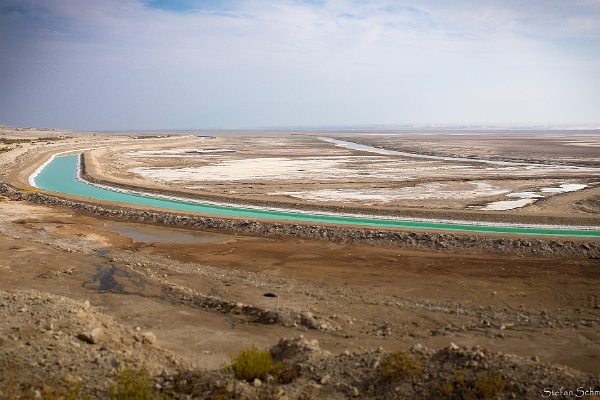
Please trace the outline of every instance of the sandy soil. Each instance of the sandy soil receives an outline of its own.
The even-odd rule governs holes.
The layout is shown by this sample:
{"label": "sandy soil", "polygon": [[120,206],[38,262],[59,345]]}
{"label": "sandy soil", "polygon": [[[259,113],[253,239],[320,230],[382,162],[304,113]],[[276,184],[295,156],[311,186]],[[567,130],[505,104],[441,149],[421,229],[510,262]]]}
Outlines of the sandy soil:
{"label": "sandy soil", "polygon": [[[137,242],[108,230],[121,223],[96,220],[88,217],[6,200],[1,205],[3,216],[0,254],[4,260],[0,267],[3,289],[32,288],[91,302],[130,327],[140,326],[157,334],[159,344],[205,367],[216,367],[240,347],[271,344],[278,338],[301,334],[319,339],[324,347],[335,352],[364,347],[405,348],[417,342],[432,348],[446,347],[450,342],[484,347],[527,356],[538,355],[542,360],[567,365],[589,372],[600,373],[600,347],[597,261],[500,257],[401,251],[385,247],[346,246],[289,239],[278,240],[233,236],[202,243]],[[274,309],[276,299],[262,296],[269,291],[280,295],[280,307],[309,311],[336,328],[331,333],[270,325],[237,323],[230,317],[175,304],[161,293],[161,286],[173,283],[222,298]],[[116,282],[103,287],[102,280],[111,270]],[[156,228],[155,236],[163,234],[166,228]],[[391,331],[379,331],[387,323]]]}
{"label": "sandy soil", "polygon": [[[418,343],[437,350],[452,342],[462,345],[480,345],[493,350],[517,354],[600,374],[600,316],[598,260],[514,257],[480,254],[398,250],[383,246],[347,246],[324,242],[221,235],[216,231],[201,240],[184,231],[93,218],[68,211],[3,199],[0,203],[0,281],[4,290],[31,288],[89,302],[128,327],[153,331],[159,344],[202,368],[216,368],[234,352],[255,344],[260,347],[271,346],[281,337],[299,336],[318,339],[323,348],[337,354],[347,350],[382,347],[389,350],[407,348]],[[130,171],[134,168],[174,167],[167,157],[125,157],[134,152],[184,148],[205,149],[235,149],[236,158],[258,157],[253,136],[229,136],[213,141],[199,141],[197,137],[141,139],[73,134],[73,138],[43,144],[25,143],[22,150],[2,154],[4,180],[26,189],[28,175],[53,152],[74,148],[108,146],[92,153],[98,162],[97,168],[116,181],[178,188],[190,185],[190,181],[170,183],[151,182]],[[323,324],[323,330],[249,322],[241,316],[196,308],[167,293],[169,287],[187,288],[225,300],[231,300],[268,309],[280,308],[313,313]],[[514,213],[554,214],[598,222],[597,187],[569,194],[558,195]],[[278,151],[268,152],[263,141],[263,157],[314,157],[315,151],[346,157],[358,157],[353,153],[319,141],[304,137],[295,145],[277,135]],[[294,182],[265,185],[260,182],[235,181],[224,190],[223,182],[205,184],[204,192],[221,194],[232,190],[265,198],[273,192],[296,187]],[[586,173],[581,176],[541,176],[538,181],[516,179],[512,190],[547,187],[548,180],[591,183],[596,176]],[[204,165],[221,165],[232,152],[209,153]],[[596,143],[594,136],[565,144],[575,149],[586,148],[582,143]],[[470,198],[445,203],[445,207],[462,208],[472,204]],[[203,166],[185,157],[177,162],[196,168]],[[142,232],[152,239],[131,239]],[[269,292],[279,295],[278,299],[263,296]],[[332,186],[345,187],[342,178]],[[586,205],[585,211],[575,204],[579,201]],[[457,183],[456,174],[446,177]],[[352,185],[364,184],[358,177]],[[312,182],[321,187],[325,182]]]}

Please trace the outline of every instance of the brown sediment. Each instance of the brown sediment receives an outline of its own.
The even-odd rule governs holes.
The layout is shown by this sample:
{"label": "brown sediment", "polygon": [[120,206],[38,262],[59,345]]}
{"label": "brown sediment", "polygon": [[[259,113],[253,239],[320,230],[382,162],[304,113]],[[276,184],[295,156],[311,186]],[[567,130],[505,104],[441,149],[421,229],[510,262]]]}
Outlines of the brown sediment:
{"label": "brown sediment", "polygon": [[[130,207],[67,196],[56,196],[27,187],[27,177],[51,154],[71,148],[87,148],[96,138],[34,148],[20,153],[21,159],[4,170],[4,183],[0,187],[6,198],[0,197],[0,280],[5,291],[32,289],[90,302],[130,330],[129,334],[109,323],[108,339],[130,338],[140,351],[147,351],[144,333],[150,331],[156,336],[156,345],[169,350],[203,369],[217,369],[239,350],[253,346],[269,348],[282,338],[304,336],[308,344],[299,339],[281,343],[279,350],[295,345],[330,351],[334,356],[309,360],[314,373],[305,372],[297,385],[332,380],[331,388],[370,380],[374,365],[386,352],[412,348],[409,353],[424,357],[426,376],[453,379],[448,368],[472,374],[511,370],[504,377],[514,393],[536,395],[549,378],[565,384],[597,384],[600,371],[599,298],[598,241],[594,239],[536,238],[502,235],[475,235],[278,223],[231,218],[227,219]],[[12,318],[10,328],[0,331],[0,350],[16,349],[26,356],[25,369],[36,363],[63,376],[78,374],[77,333],[55,323],[64,332],[41,333],[35,301],[52,308],[43,295],[30,304],[18,304],[2,293],[0,308]],[[551,198],[538,209],[495,214],[533,214],[530,221],[545,222],[545,216],[560,221],[588,221],[597,226],[598,211],[593,189]],[[161,233],[170,226],[229,233],[221,241],[200,243],[167,243],[138,241],[109,230],[117,221],[138,222]],[[81,342],[85,355],[101,369],[98,376],[111,372],[110,359],[103,356],[115,350]],[[62,350],[65,344],[70,356],[56,354],[46,360],[62,359],[61,364],[48,365],[41,356]],[[188,382],[199,382],[214,372],[188,375]],[[128,146],[143,146],[130,138],[110,139]],[[378,396],[365,382],[358,394]],[[291,399],[301,396],[292,385],[284,387]],[[137,352],[121,343],[117,349],[137,357]],[[349,381],[342,376],[349,371],[364,380]],[[586,213],[566,209],[579,201]],[[463,214],[461,210],[447,209],[436,215]],[[96,177],[125,183],[107,173]],[[131,186],[144,187],[143,180],[134,179]],[[564,366],[594,374],[592,378]],[[356,363],[364,363],[369,368],[356,370]],[[277,293],[279,303],[264,293]],[[230,377],[219,375],[220,382],[229,383]],[[75,321],[87,323],[77,312]],[[65,302],[74,311],[81,307]],[[381,386],[388,393],[396,387]],[[319,347],[311,345],[313,339],[319,340]],[[268,200],[267,196],[257,196],[255,200]],[[304,201],[299,207],[314,207]],[[20,301],[32,296],[15,296]],[[178,194],[180,186],[169,188]]]}
{"label": "brown sediment", "polygon": [[43,193],[21,193],[5,184],[0,184],[0,193],[30,202],[57,207],[69,208],[83,213],[122,220],[202,230],[209,230],[267,237],[290,236],[311,240],[323,240],[347,244],[368,244],[392,246],[407,249],[430,249],[436,251],[451,251],[485,252],[489,253],[565,257],[600,258],[600,242],[583,239],[577,240],[526,238],[514,237],[510,238],[490,235],[471,235],[448,233],[418,232],[350,227],[274,222],[244,219],[207,217],[190,214],[167,212],[155,210],[151,211],[119,206],[102,206],[89,202],[75,201]]}

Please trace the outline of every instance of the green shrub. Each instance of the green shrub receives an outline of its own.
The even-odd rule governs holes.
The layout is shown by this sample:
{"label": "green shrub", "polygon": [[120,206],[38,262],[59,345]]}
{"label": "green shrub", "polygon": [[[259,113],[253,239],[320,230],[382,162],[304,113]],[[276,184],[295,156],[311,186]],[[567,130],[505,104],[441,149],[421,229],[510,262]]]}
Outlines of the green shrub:
{"label": "green shrub", "polygon": [[112,400],[150,400],[158,398],[152,387],[152,380],[145,366],[138,370],[126,368],[119,369],[116,377],[117,381],[117,385],[110,388],[109,393],[109,398]]}
{"label": "green shrub", "polygon": [[282,368],[282,362],[274,363],[270,350],[263,350],[257,349],[254,345],[249,349],[241,350],[237,356],[231,356],[231,365],[225,368],[229,371],[238,379],[250,382],[256,379],[264,379],[268,375],[277,376]]}
{"label": "green shrub", "polygon": [[499,394],[504,387],[504,379],[502,375],[499,371],[489,374],[482,371],[475,376],[467,377],[467,371],[464,369],[454,373],[453,380],[446,380],[442,385],[440,389],[441,393],[448,399],[467,400],[494,399]]}
{"label": "green shrub", "polygon": [[403,351],[396,351],[385,356],[381,363],[380,370],[380,376],[387,380],[394,380],[415,377],[421,373],[422,367],[420,359]]}
{"label": "green shrub", "polygon": [[495,397],[502,389],[504,385],[503,375],[498,371],[497,371],[490,375],[483,372],[479,373],[474,380],[474,386],[477,395],[481,398],[486,399],[490,399]]}

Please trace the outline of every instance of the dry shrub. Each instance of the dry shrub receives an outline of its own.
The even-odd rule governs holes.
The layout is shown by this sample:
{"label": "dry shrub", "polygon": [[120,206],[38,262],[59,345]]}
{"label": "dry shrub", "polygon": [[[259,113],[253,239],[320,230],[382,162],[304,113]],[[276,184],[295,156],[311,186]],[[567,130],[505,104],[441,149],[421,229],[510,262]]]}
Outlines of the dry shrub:
{"label": "dry shrub", "polygon": [[150,400],[159,399],[162,397],[152,388],[152,380],[145,366],[139,369],[122,368],[118,370],[116,378],[117,382],[117,386],[112,386],[109,391],[109,398],[112,400]]}
{"label": "dry shrub", "polygon": [[380,376],[386,380],[394,380],[410,378],[414,377],[420,374],[422,370],[422,366],[419,358],[404,351],[396,351],[385,356],[382,361],[380,367]]}
{"label": "dry shrub", "polygon": [[256,379],[265,379],[267,375],[277,376],[282,368],[282,362],[274,363],[270,350],[262,350],[258,349],[253,344],[253,347],[249,349],[241,350],[237,356],[231,356],[231,365],[225,368],[228,371],[232,373],[238,379],[250,382],[254,381]]}
{"label": "dry shrub", "polygon": [[454,373],[453,380],[446,380],[442,385],[440,390],[444,397],[450,399],[465,400],[494,399],[501,392],[505,385],[503,375],[498,371],[489,374],[482,371],[475,376],[467,377],[467,371],[464,369]]}

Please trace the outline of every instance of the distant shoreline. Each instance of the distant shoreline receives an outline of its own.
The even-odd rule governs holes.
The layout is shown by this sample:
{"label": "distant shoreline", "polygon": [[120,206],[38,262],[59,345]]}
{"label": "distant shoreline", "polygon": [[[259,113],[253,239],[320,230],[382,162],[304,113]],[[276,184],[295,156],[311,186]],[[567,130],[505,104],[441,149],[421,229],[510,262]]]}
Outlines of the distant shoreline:
{"label": "distant shoreline", "polygon": [[356,133],[384,132],[389,133],[396,131],[401,132],[431,132],[440,133],[445,131],[449,132],[482,133],[488,132],[492,133],[547,132],[565,132],[572,131],[577,132],[600,131],[600,123],[594,124],[572,124],[544,125],[516,125],[512,126],[504,125],[401,125],[336,125],[280,126],[225,128],[191,128],[135,129],[99,130],[82,130],[77,132],[120,135],[140,134],[145,133],[171,135],[213,132],[224,133],[253,133],[262,132],[269,133],[273,132],[302,133],[328,132],[335,133],[341,132],[349,134]]}

